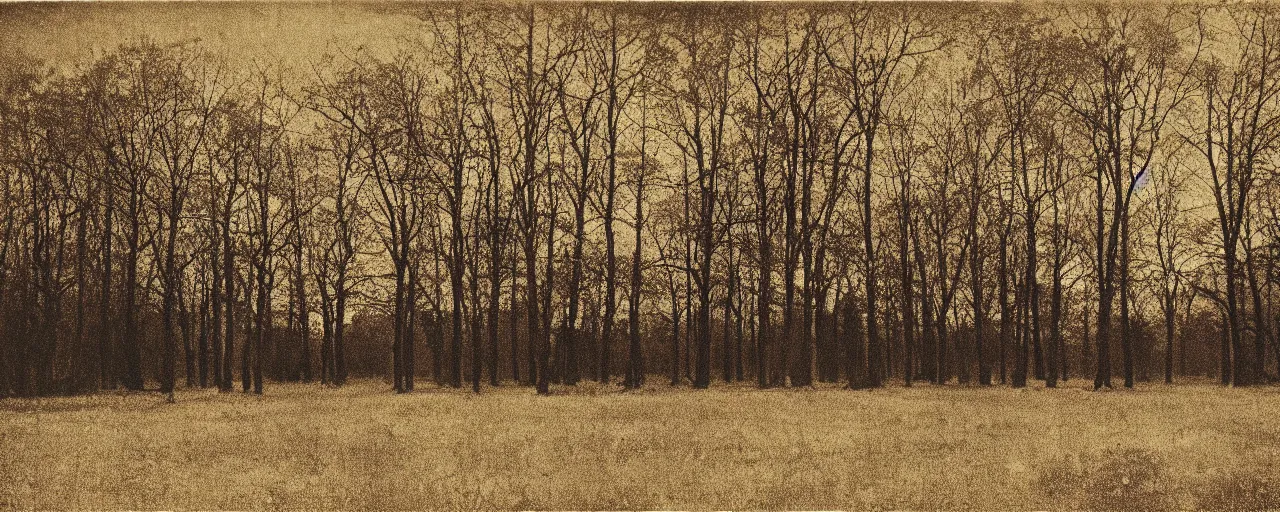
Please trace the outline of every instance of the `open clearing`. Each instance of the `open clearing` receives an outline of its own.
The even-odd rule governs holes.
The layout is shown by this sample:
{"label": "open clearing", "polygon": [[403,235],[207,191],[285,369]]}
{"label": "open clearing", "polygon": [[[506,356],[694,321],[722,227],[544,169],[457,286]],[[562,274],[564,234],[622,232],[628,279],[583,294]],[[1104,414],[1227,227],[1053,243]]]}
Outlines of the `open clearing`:
{"label": "open clearing", "polygon": [[1138,508],[1280,508],[1280,388],[1230,389],[1206,383],[1170,386],[1147,384],[1134,391],[1088,392],[1078,380],[1059,390],[927,386],[855,392],[836,388],[765,390],[726,385],[703,391],[657,385],[633,394],[586,384],[551,397],[537,397],[530,388],[501,387],[476,396],[462,390],[425,389],[397,397],[381,382],[363,381],[337,390],[299,384],[274,384],[263,397],[203,390],[181,391],[172,405],[157,394],[117,394],[0,401],[0,508],[75,509],[235,508],[451,509],[892,508],[921,509]]}

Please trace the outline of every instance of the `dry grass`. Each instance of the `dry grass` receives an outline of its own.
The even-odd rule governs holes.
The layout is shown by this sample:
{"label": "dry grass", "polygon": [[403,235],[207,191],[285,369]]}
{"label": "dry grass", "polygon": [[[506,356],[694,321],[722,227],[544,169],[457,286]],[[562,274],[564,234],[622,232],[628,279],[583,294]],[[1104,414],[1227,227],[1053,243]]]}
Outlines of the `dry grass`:
{"label": "dry grass", "polygon": [[850,508],[855,509],[1061,509],[1280,508],[1280,388],[1226,389],[1211,385],[1145,386],[1136,391],[1093,393],[1079,388],[1014,390],[923,386],[864,391],[831,388],[759,391],[746,387],[722,387],[700,392],[658,386],[631,394],[588,384],[553,397],[536,397],[529,388],[504,387],[475,396],[463,391],[428,389],[397,397],[378,382],[360,382],[342,389],[324,389],[316,385],[272,385],[264,397],[196,390],[180,392],[174,405],[153,394],[102,394],[93,396],[0,401],[0,508],[75,509],[233,508],[490,509]]}

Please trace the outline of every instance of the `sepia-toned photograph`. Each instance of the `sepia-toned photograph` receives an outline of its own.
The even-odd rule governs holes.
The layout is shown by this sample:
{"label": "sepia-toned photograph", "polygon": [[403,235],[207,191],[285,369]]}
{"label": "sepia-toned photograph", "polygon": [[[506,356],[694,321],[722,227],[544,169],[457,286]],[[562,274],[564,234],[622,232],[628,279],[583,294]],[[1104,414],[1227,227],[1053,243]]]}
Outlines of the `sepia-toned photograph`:
{"label": "sepia-toned photograph", "polygon": [[280,1],[0,2],[0,510],[1280,510],[1280,3],[1194,1],[860,2]]}

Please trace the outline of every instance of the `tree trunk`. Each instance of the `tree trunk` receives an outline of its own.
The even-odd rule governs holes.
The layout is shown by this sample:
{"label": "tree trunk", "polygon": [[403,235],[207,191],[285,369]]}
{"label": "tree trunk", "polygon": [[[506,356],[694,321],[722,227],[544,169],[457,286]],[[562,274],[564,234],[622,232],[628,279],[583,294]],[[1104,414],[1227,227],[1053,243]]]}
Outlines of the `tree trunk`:
{"label": "tree trunk", "polygon": [[112,341],[114,322],[112,313],[113,299],[113,250],[112,243],[115,236],[113,222],[115,208],[114,199],[114,186],[109,184],[105,187],[107,192],[103,209],[104,215],[101,238],[101,267],[99,311],[98,342],[99,386],[104,389],[115,389],[117,381],[115,359],[112,348]]}
{"label": "tree trunk", "polygon": [[132,192],[129,202],[129,217],[130,229],[127,235],[126,273],[125,278],[125,304],[124,335],[121,343],[125,362],[125,374],[121,380],[128,390],[137,391],[142,389],[143,383],[139,343],[141,335],[137,320],[138,288],[138,271],[141,229],[140,194],[135,188]]}
{"label": "tree trunk", "polygon": [[628,313],[629,350],[625,388],[635,389],[643,385],[645,374],[640,333],[640,301],[643,290],[641,266],[643,252],[642,239],[644,223],[644,214],[643,207],[645,199],[644,191],[647,157],[645,144],[647,132],[644,132],[642,123],[641,169],[637,181],[635,199],[634,251],[632,257],[630,291]]}
{"label": "tree trunk", "polygon": [[872,182],[874,158],[873,154],[875,129],[866,130],[863,167],[862,212],[863,242],[865,254],[865,283],[866,303],[867,371],[865,385],[871,387],[881,387],[883,383],[881,369],[881,346],[877,322],[878,298],[876,267],[876,256],[873,235]]}
{"label": "tree trunk", "polygon": [[1127,212],[1121,212],[1122,217],[1121,221],[1120,252],[1120,280],[1119,285],[1120,299],[1120,321],[1123,374],[1125,388],[1133,388],[1134,384],[1133,365],[1133,354],[1131,324],[1129,309],[1130,305],[1130,269],[1129,246],[1129,220]]}
{"label": "tree trunk", "polygon": [[[236,301],[235,285],[236,275],[230,227],[230,205],[224,211],[222,230],[222,277],[224,281],[224,294],[221,298],[225,311],[224,347],[222,351],[223,360],[220,384],[220,392],[230,392],[233,387],[233,369],[235,329],[234,316]],[[244,342],[248,344],[248,337]]]}
{"label": "tree trunk", "polygon": [[[905,347],[904,368],[904,386],[911,387],[914,376],[913,360],[914,356],[914,333],[916,329],[914,286],[913,280],[914,270],[908,256],[912,238],[909,233],[912,225],[909,191],[910,182],[909,176],[902,182],[901,195],[901,206],[899,222],[899,262],[901,275],[902,295],[903,339]],[[921,300],[926,332],[932,328],[932,319],[930,311],[923,303],[928,301],[927,297]],[[917,264],[920,258],[920,246],[915,247]]]}

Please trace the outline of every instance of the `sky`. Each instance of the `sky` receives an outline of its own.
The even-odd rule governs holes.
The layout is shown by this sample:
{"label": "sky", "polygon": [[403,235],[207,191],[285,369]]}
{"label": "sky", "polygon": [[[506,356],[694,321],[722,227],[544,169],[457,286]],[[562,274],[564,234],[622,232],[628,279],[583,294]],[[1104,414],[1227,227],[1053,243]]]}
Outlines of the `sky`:
{"label": "sky", "polygon": [[[255,58],[281,61],[291,66],[305,66],[327,52],[332,52],[332,45],[366,45],[372,52],[390,51],[397,39],[413,34],[418,28],[417,20],[400,6],[342,3],[284,2],[268,3],[249,2],[189,3],[170,2],[109,4],[96,2],[60,2],[31,4],[0,4],[0,54],[20,52],[57,67],[83,61],[133,39],[148,37],[162,43],[198,39],[210,50],[226,56],[231,63],[247,63]],[[400,13],[386,12],[392,9],[401,9]]]}

